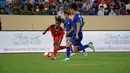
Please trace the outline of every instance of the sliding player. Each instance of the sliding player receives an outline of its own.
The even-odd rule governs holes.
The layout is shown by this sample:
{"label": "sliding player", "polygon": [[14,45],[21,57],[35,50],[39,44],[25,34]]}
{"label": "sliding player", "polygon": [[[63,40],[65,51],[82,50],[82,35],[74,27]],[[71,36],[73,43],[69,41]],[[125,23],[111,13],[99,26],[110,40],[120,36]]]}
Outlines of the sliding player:
{"label": "sliding player", "polygon": [[[64,22],[64,29],[66,29],[66,43],[69,41],[72,36],[74,31],[73,22],[69,17],[69,13],[68,12],[64,12],[64,16],[65,18],[63,24]],[[73,46],[69,46],[71,47],[71,52],[72,52],[71,56],[75,55],[74,51],[72,47]],[[83,50],[84,54],[84,56],[86,56],[86,52],[87,51]]]}
{"label": "sliding player", "polygon": [[60,46],[61,43],[64,35],[64,31],[60,25],[61,25],[62,20],[59,18],[56,19],[56,24],[52,25],[51,25],[47,28],[43,34],[43,35],[46,34],[47,31],[50,30],[53,38],[54,44],[54,49],[53,58],[52,56],[51,60],[55,60],[56,59],[56,55],[58,50],[61,50],[66,48],[66,46]]}
{"label": "sliding player", "polygon": [[66,59],[63,61],[67,61],[70,60],[70,47],[73,43],[74,47],[74,51],[77,52],[85,49],[89,47],[94,51],[95,51],[94,48],[93,44],[92,43],[91,41],[90,43],[86,45],[82,45],[81,43],[83,36],[82,31],[83,23],[83,19],[77,9],[78,7],[74,2],[71,6],[71,10],[74,15],[73,20],[74,29],[74,33],[70,40],[67,42],[66,56]]}

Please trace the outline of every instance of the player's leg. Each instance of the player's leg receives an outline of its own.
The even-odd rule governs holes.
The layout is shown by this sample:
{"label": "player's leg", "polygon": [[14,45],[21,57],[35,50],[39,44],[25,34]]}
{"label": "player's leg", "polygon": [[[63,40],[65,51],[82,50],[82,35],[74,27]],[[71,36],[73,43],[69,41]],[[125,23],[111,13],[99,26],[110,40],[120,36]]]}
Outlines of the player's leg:
{"label": "player's leg", "polygon": [[55,40],[54,38],[54,54],[52,58],[50,59],[55,60],[56,59],[57,51],[62,50],[66,48],[66,46],[60,46],[58,43],[60,42],[60,38],[56,38]]}
{"label": "player's leg", "polygon": [[73,48],[71,44],[70,49],[71,47],[70,51],[71,49],[71,55],[69,56],[74,56],[75,55],[74,46]]}
{"label": "player's leg", "polygon": [[79,47],[79,51],[84,50],[89,47],[90,48],[95,52],[95,49],[92,42],[89,43],[85,45],[80,45]]}
{"label": "player's leg", "polygon": [[58,42],[54,40],[54,45],[53,54],[53,58],[52,56],[51,60],[55,60],[56,58],[58,47]]}
{"label": "player's leg", "polygon": [[70,60],[70,51],[71,47],[69,47],[73,44],[72,43],[71,41],[68,41],[66,45],[66,59],[62,61],[66,61]]}
{"label": "player's leg", "polygon": [[80,45],[75,45],[74,48],[75,53],[76,52],[83,51],[84,56],[87,56],[87,53],[85,49],[80,49]]}
{"label": "player's leg", "polygon": [[[71,53],[72,51],[71,56],[73,56],[75,55],[74,49],[72,48],[72,44],[70,47]],[[70,39],[71,37],[66,36],[66,44]]]}
{"label": "player's leg", "polygon": [[83,46],[81,42],[83,37],[83,35],[81,31],[78,35],[79,37],[79,39],[77,41],[76,38],[74,42],[76,43],[74,43],[75,47],[74,48],[76,52],[81,51],[83,51],[85,57],[87,54],[87,53],[85,49],[87,46]]}
{"label": "player's leg", "polygon": [[60,39],[59,36],[56,40],[57,42],[56,46],[57,44],[57,51],[60,50],[62,50],[66,48],[66,46],[59,46],[61,45],[57,43],[60,43]]}
{"label": "player's leg", "polygon": [[58,46],[57,50],[58,48],[58,51],[61,50],[65,49],[67,47],[65,46]]}
{"label": "player's leg", "polygon": [[92,42],[89,43],[85,45],[82,45],[81,40],[82,42],[83,36],[82,32],[81,32],[78,34],[79,38],[76,43],[76,45],[79,45],[79,50],[83,50],[85,53],[85,49],[89,47],[94,51],[95,51],[94,47]]}
{"label": "player's leg", "polygon": [[[82,49],[83,53],[84,56],[87,56],[87,51],[84,49]],[[78,49],[80,52],[81,49],[79,49],[83,47],[82,43],[80,43],[80,45]],[[87,48],[86,46],[85,48]]]}
{"label": "player's leg", "polygon": [[75,37],[77,36],[72,36],[69,41],[68,40],[66,47],[67,45],[66,52],[66,59],[62,61],[66,61],[70,60],[70,48],[71,50],[70,46],[73,45],[74,45],[74,51],[77,52],[78,50],[78,48],[79,47],[75,46],[76,41],[74,40],[76,40]]}

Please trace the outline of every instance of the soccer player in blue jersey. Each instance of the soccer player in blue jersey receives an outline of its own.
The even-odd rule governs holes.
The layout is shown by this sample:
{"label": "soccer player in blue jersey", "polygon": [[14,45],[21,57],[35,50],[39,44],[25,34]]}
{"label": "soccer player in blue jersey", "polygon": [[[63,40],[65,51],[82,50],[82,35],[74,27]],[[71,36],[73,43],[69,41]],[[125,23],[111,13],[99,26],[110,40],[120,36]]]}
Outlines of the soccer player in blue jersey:
{"label": "soccer player in blue jersey", "polygon": [[[69,13],[68,12],[64,12],[64,16],[65,18],[63,22],[64,26],[64,28],[66,31],[66,43],[69,41],[72,36],[73,32],[74,29],[72,20],[69,18]],[[72,54],[71,53],[72,56],[76,54],[75,53],[72,47],[73,46],[70,46]]]}
{"label": "soccer player in blue jersey", "polygon": [[74,45],[74,51],[77,52],[85,49],[89,47],[94,51],[95,51],[94,48],[93,44],[92,43],[91,41],[90,43],[86,45],[82,45],[81,43],[83,36],[82,31],[83,23],[83,19],[79,12],[78,12],[77,8],[78,8],[76,4],[74,2],[71,6],[71,11],[74,15],[73,20],[74,31],[72,36],[68,42],[67,40],[67,44],[66,48],[67,46],[66,51],[66,59],[63,61],[67,61],[70,60],[70,46],[73,45]]}
{"label": "soccer player in blue jersey", "polygon": [[[74,28],[72,19],[69,18],[69,13],[68,12],[64,12],[64,16],[65,18],[63,22],[64,24],[64,29],[66,29],[66,43],[69,41],[72,36],[74,32]],[[71,53],[72,51],[71,56],[75,55],[75,53],[72,47],[73,46],[69,46],[71,47]],[[86,56],[86,52],[87,51],[83,50],[84,54],[84,56]]]}

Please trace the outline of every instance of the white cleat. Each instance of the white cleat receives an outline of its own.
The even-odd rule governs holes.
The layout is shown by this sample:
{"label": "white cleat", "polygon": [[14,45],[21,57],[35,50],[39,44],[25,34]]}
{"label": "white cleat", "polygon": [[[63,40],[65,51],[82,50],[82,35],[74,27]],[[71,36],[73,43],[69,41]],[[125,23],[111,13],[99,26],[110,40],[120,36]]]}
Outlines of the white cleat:
{"label": "white cleat", "polygon": [[69,61],[70,59],[71,58],[67,58],[62,61]]}
{"label": "white cleat", "polygon": [[88,55],[87,52],[82,53],[85,55],[83,56],[87,56]]}
{"label": "white cleat", "polygon": [[76,53],[71,53],[70,57],[71,56],[74,56],[75,54]]}
{"label": "white cleat", "polygon": [[94,53],[95,51],[95,50],[94,46],[92,42],[91,42],[88,44],[89,46],[93,51]]}

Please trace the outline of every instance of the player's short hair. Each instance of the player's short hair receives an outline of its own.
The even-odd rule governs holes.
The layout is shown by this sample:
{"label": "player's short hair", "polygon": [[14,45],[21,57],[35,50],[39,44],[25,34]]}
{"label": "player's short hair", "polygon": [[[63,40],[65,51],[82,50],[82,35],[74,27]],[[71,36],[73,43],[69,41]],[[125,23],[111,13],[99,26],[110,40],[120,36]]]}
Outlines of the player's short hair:
{"label": "player's short hair", "polygon": [[62,22],[62,18],[59,16],[57,17],[56,17],[55,21],[56,19],[56,21],[61,23]]}
{"label": "player's short hair", "polygon": [[78,8],[78,7],[76,3],[74,3],[71,5],[71,9],[75,10],[76,12]]}
{"label": "player's short hair", "polygon": [[70,13],[68,12],[64,12],[64,14],[70,15]]}

